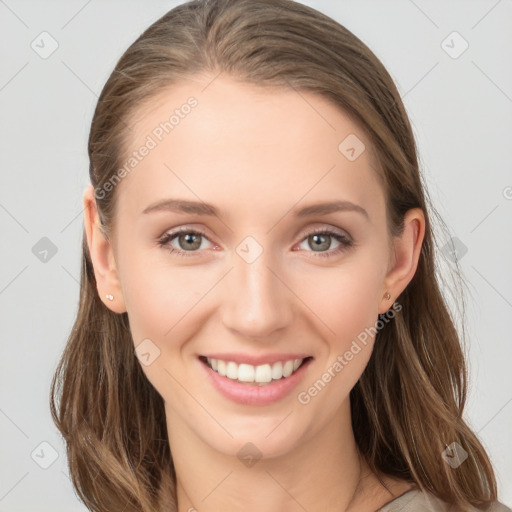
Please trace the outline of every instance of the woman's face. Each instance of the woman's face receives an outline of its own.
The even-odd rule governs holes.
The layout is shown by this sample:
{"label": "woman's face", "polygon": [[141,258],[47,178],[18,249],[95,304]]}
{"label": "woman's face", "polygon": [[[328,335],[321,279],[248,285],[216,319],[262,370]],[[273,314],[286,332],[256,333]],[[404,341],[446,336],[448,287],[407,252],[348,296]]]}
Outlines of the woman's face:
{"label": "woman's face", "polygon": [[[290,451],[346,415],[349,393],[370,358],[378,313],[387,311],[393,300],[383,301],[391,253],[386,222],[384,193],[377,178],[367,138],[348,117],[322,97],[303,91],[261,88],[220,77],[183,82],[168,89],[139,113],[131,136],[126,175],[114,190],[118,197],[112,244],[121,291],[114,298],[128,313],[134,343],[146,376],[164,399],[171,440],[177,443],[192,438],[231,456],[249,441],[265,456],[273,457]],[[297,359],[301,366],[289,376]]]}

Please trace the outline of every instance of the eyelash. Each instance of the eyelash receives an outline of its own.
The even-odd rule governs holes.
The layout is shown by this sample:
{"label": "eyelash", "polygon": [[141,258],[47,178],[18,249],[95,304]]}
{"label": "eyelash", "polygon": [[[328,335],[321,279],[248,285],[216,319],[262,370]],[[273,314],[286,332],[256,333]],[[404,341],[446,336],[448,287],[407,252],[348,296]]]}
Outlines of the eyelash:
{"label": "eyelash", "polygon": [[[322,257],[332,257],[354,246],[353,240],[344,235],[329,229],[318,228],[310,232],[304,237],[301,239],[301,243],[307,239],[310,236],[317,234],[327,235],[336,239],[340,244],[337,248],[326,251],[305,251],[308,252],[316,252],[316,255]],[[158,245],[166,249],[170,253],[174,253],[179,256],[194,256],[200,251],[183,251],[167,245],[171,241],[179,235],[184,233],[189,234],[199,235],[209,240],[205,233],[199,230],[194,230],[185,228],[181,228],[173,232],[164,234],[158,241]]]}

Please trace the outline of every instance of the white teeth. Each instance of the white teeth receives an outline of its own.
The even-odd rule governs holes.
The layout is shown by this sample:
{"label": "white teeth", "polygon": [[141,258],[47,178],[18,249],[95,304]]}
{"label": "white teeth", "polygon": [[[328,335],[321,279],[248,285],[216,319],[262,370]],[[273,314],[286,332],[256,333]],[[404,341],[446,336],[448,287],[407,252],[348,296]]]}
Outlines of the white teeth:
{"label": "white teeth", "polygon": [[[218,360],[217,362],[218,366],[217,372],[222,376],[226,376],[226,362],[222,360]],[[214,361],[213,358],[212,361]],[[213,365],[212,366],[213,368]]]}
{"label": "white teeth", "polygon": [[277,362],[272,365],[272,378],[274,379],[278,379],[282,378],[283,370],[283,366],[281,362]]}
{"label": "white teeth", "polygon": [[243,363],[239,365],[231,361],[218,360],[213,358],[207,358],[207,362],[211,368],[222,376],[241,382],[262,384],[288,377],[299,368],[303,361],[303,359],[290,360],[282,362],[277,362],[272,364],[266,364],[255,366]]}
{"label": "white teeth", "polygon": [[256,367],[255,376],[254,381],[260,383],[266,383],[271,382],[272,378],[272,372],[270,364],[263,364],[265,365],[260,365]]}
{"label": "white teeth", "polygon": [[[237,373],[234,379],[238,378],[239,381],[244,382],[254,382],[255,378],[255,370],[254,366],[246,364],[240,364],[238,367]],[[236,367],[236,363],[227,363],[232,364]],[[234,378],[231,375],[230,378]]]}
{"label": "white teeth", "polygon": [[238,365],[234,362],[227,362],[226,367],[226,377],[230,378],[235,380],[238,379]]}
{"label": "white teeth", "polygon": [[293,373],[293,369],[294,361],[286,361],[286,362],[283,367],[283,376],[286,377],[290,376]]}

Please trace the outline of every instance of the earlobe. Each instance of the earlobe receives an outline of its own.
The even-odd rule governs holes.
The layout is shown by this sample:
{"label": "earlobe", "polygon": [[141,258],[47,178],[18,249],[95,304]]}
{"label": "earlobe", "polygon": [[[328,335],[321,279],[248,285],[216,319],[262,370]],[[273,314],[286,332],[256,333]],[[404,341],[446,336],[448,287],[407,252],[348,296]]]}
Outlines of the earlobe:
{"label": "earlobe", "polygon": [[414,276],[417,268],[425,233],[425,217],[423,211],[419,208],[415,208],[408,211],[404,218],[404,228],[402,234],[393,241],[394,249],[394,256],[393,263],[387,275],[383,284],[383,296],[379,310],[379,313],[383,314],[387,311],[395,299],[402,293]]}
{"label": "earlobe", "polygon": [[84,192],[83,196],[84,214],[84,226],[90,255],[94,270],[98,293],[100,298],[109,309],[116,313],[121,313],[126,312],[125,304],[121,288],[115,261],[112,245],[102,230],[97,209],[96,200],[94,196],[94,187],[90,184]]}

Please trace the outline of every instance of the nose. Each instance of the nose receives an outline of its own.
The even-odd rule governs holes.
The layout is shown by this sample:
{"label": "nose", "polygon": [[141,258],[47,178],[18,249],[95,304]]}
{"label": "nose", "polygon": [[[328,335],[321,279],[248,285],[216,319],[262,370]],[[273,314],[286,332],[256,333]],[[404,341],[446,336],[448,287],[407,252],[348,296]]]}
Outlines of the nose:
{"label": "nose", "polygon": [[274,342],[276,336],[282,335],[282,330],[291,324],[293,315],[293,294],[284,283],[286,279],[267,256],[266,250],[258,258],[250,264],[235,254],[234,259],[234,267],[225,280],[225,296],[221,308],[221,318],[225,327],[241,338],[252,339],[262,342]]}

